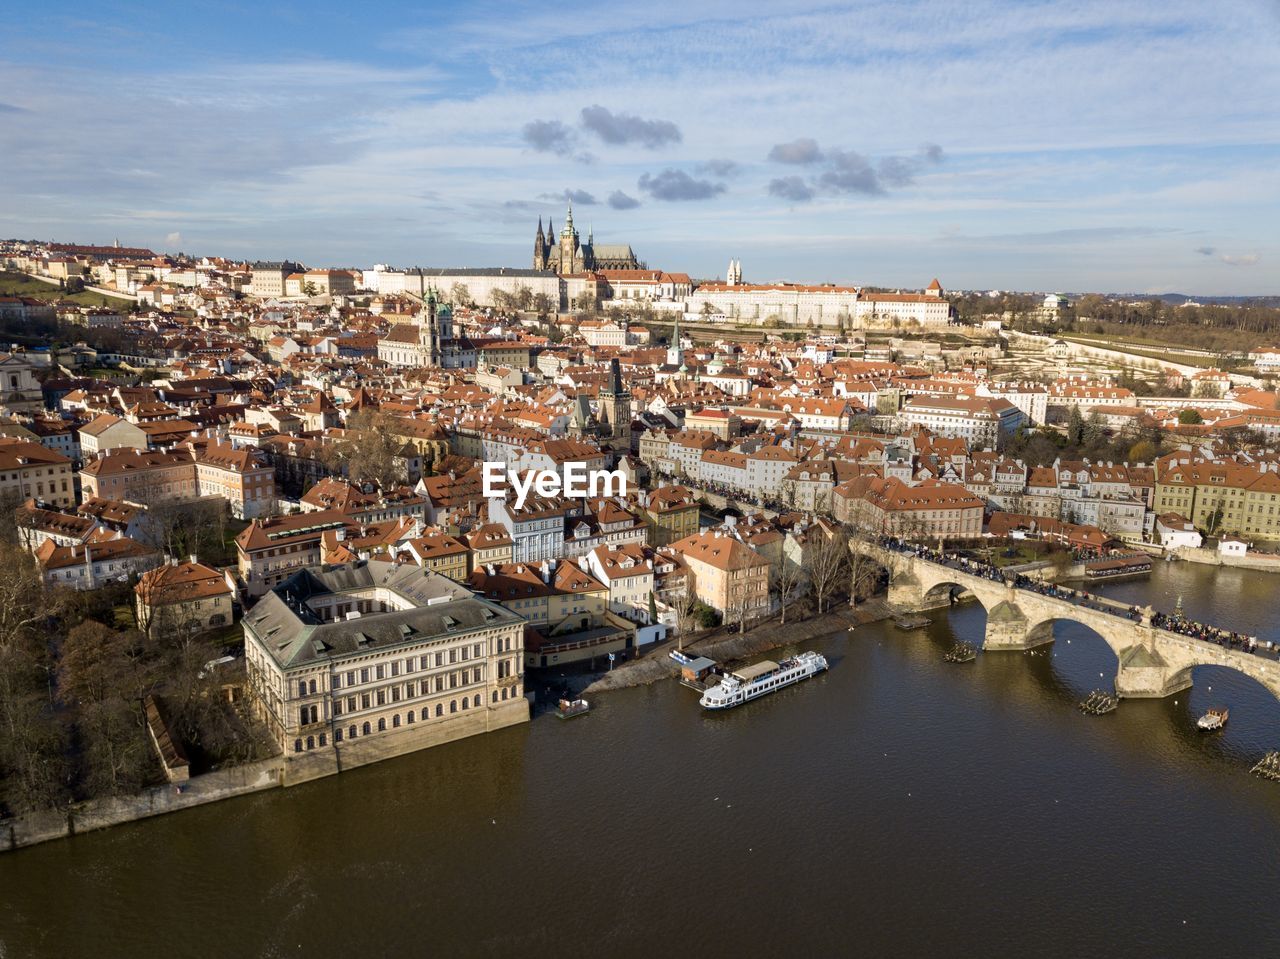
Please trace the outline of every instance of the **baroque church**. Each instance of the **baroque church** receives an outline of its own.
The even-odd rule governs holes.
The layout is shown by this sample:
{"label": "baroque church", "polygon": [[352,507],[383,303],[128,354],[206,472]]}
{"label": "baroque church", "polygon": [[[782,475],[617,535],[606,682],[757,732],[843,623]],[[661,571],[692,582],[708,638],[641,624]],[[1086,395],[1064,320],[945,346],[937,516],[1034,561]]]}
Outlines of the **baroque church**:
{"label": "baroque church", "polygon": [[533,270],[556,273],[561,276],[599,270],[615,270],[644,269],[644,264],[639,261],[628,244],[594,244],[590,228],[585,243],[581,242],[573,221],[572,207],[570,203],[564,225],[557,238],[553,224],[549,220],[545,234],[540,217],[536,234],[533,261]]}
{"label": "baroque church", "polygon": [[438,299],[434,289],[430,289],[414,322],[393,323],[388,331],[378,340],[378,358],[390,365],[401,368],[436,367],[450,369],[476,366],[475,345],[467,338],[454,336],[451,308]]}

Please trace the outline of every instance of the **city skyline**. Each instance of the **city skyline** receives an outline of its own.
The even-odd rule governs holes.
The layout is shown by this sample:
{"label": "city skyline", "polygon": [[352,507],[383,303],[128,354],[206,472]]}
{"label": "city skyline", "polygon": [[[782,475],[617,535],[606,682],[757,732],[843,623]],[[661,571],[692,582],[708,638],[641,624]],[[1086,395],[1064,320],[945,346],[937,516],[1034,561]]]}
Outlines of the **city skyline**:
{"label": "city skyline", "polygon": [[0,56],[1,116],[13,140],[0,164],[0,211],[7,233],[254,259],[292,257],[316,265],[526,266],[537,217],[561,219],[570,199],[579,228],[603,242],[628,242],[648,265],[714,277],[731,257],[742,260],[748,281],[836,282],[920,288],[937,274],[947,287],[1247,295],[1274,294],[1277,245],[1265,213],[1280,198],[1277,75],[1262,69],[1280,36],[1275,9],[1251,2],[1227,12],[1192,4],[1013,4],[771,7],[746,3],[599,11],[519,5],[382,9],[359,13],[334,5],[254,11],[252,22],[225,9],[158,25],[125,4],[94,3],[69,18],[11,15],[12,45]]}

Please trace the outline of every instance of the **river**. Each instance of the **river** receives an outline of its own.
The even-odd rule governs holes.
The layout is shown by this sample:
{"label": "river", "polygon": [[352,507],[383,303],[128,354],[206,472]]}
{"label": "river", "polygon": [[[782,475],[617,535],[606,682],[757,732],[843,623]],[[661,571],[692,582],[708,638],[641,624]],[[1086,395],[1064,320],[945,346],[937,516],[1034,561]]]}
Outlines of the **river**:
{"label": "river", "polygon": [[[332,778],[0,855],[0,957],[95,957],[676,955],[1133,956],[1271,955],[1280,941],[1280,915],[1269,895],[1280,888],[1280,786],[1248,776],[1252,760],[1280,743],[1280,703],[1252,682],[1220,668],[1197,671],[1195,688],[1164,701],[1126,701],[1109,717],[1084,717],[1075,703],[1114,676],[1114,657],[1100,639],[1077,626],[1060,625],[1057,643],[1032,653],[982,653],[974,664],[946,665],[940,655],[957,638],[981,642],[983,611],[967,604],[936,613],[930,630],[907,635],[880,623],[811,643],[832,661],[830,673],[724,715],[704,715],[693,692],[670,682],[605,694],[588,716],[565,723],[543,712],[532,723]],[[1280,582],[1262,573],[1158,563],[1150,581],[1106,586],[1103,593],[1169,610],[1181,593],[1188,614],[1280,641],[1275,602]],[[1221,735],[1195,732],[1194,720],[1208,705],[1230,705],[1232,719]]]}

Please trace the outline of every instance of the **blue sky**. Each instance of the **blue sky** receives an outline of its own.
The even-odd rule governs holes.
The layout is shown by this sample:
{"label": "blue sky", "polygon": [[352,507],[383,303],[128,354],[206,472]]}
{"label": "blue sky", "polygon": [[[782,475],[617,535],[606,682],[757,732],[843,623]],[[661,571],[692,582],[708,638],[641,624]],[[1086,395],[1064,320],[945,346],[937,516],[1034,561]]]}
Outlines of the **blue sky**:
{"label": "blue sky", "polygon": [[1280,5],[1275,0],[1088,2],[731,2],[592,5],[566,3],[155,5],[85,1],[70,7],[10,6],[0,35],[0,233],[254,258],[293,256],[313,265],[528,265],[538,215],[563,223],[565,196],[575,196],[575,222],[602,242],[627,242],[652,266],[714,277],[736,256],[747,278],[919,287],[936,274],[948,288],[1280,294]]}

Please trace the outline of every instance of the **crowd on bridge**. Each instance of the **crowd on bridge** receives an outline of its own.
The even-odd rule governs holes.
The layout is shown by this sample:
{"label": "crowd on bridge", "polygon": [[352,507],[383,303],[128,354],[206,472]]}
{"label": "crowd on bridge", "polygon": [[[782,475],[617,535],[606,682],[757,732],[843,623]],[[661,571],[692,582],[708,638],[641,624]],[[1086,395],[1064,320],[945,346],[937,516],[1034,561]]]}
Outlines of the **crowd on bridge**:
{"label": "crowd on bridge", "polygon": [[[1135,622],[1143,622],[1143,611],[1135,606],[1125,607],[1084,591],[1072,589],[1017,573],[1012,575],[985,560],[890,537],[882,537],[877,544],[886,549],[912,556],[965,573],[1025,590],[1111,615],[1120,616]],[[1280,649],[1270,642],[1260,644],[1255,637],[1187,619],[1181,612],[1170,613],[1152,612],[1150,623],[1154,627],[1238,651],[1280,659]]]}
{"label": "crowd on bridge", "polygon": [[1152,615],[1152,626],[1199,640],[1214,643],[1220,646],[1258,655],[1265,655],[1271,658],[1279,658],[1276,647],[1270,642],[1260,644],[1256,637],[1241,633],[1227,630],[1190,620],[1180,613],[1168,614],[1157,612]]}

